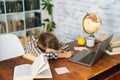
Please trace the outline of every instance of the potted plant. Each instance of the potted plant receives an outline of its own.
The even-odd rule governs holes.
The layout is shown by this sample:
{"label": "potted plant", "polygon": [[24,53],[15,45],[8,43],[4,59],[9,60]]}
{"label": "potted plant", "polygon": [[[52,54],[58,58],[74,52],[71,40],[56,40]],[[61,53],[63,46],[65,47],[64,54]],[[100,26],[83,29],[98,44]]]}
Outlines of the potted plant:
{"label": "potted plant", "polygon": [[51,0],[42,0],[42,4],[41,5],[43,6],[42,9],[47,11],[50,17],[51,18],[48,18],[44,19],[42,24],[40,25],[44,27],[43,29],[45,29],[42,31],[46,32],[50,32],[55,31],[53,30],[57,27],[55,27],[56,25],[53,19],[53,8],[54,6],[51,2]]}

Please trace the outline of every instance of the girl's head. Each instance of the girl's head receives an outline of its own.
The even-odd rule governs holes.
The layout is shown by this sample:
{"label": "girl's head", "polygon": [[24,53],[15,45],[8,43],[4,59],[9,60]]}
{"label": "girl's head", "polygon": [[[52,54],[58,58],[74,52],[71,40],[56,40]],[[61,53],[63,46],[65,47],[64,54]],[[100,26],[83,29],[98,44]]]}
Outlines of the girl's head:
{"label": "girl's head", "polygon": [[38,38],[38,43],[39,47],[43,49],[43,50],[47,50],[45,49],[49,48],[57,50],[59,49],[59,42],[56,36],[53,34],[49,32],[44,32],[40,34]]}

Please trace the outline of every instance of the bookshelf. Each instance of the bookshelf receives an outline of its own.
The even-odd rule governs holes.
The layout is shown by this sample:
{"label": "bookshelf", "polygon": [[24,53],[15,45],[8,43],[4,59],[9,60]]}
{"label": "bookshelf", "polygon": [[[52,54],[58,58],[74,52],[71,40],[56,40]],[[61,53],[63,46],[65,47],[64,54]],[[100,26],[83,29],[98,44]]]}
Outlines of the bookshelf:
{"label": "bookshelf", "polygon": [[41,13],[40,4],[40,0],[0,0],[0,34],[4,34],[9,33],[16,34],[19,38],[21,41],[24,47],[26,45],[29,40],[33,37],[38,35],[39,34],[41,30],[40,26],[41,22]]}

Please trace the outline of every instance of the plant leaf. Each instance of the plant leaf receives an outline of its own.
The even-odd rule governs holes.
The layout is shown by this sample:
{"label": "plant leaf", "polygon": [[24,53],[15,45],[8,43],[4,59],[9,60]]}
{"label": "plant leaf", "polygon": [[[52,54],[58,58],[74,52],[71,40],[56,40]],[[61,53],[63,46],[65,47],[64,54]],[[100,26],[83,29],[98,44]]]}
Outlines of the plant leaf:
{"label": "plant leaf", "polygon": [[47,18],[42,21],[48,22],[51,21]]}

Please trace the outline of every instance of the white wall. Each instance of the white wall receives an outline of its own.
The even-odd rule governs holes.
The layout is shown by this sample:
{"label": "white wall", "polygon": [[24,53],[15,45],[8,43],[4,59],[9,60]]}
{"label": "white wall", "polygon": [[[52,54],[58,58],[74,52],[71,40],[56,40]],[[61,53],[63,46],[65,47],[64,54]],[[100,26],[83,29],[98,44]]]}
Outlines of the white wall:
{"label": "white wall", "polygon": [[82,28],[82,23],[81,25],[83,17],[87,12],[94,12],[101,17],[102,21],[102,26],[100,30],[96,33],[95,32],[96,37],[97,35],[108,34],[112,34],[112,32],[115,36],[120,37],[120,0],[53,0],[54,6],[55,6],[54,9],[54,18],[56,22],[57,27],[55,31],[55,32],[59,39],[63,42],[69,42],[75,40],[79,37],[84,36],[84,37],[88,35],[88,34],[84,32]]}

